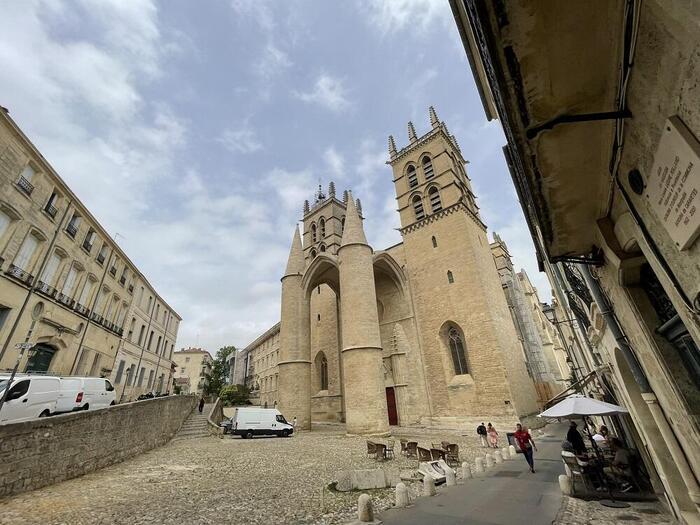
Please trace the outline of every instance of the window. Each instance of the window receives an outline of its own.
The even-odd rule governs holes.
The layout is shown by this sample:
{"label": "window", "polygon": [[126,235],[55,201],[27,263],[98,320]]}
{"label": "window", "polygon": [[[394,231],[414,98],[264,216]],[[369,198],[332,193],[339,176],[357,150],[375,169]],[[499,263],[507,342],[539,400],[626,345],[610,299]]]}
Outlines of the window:
{"label": "window", "polygon": [[93,360],[89,375],[93,377],[97,376],[99,368],[99,366],[101,355],[98,353],[96,353]]}
{"label": "window", "polygon": [[69,236],[73,238],[76,236],[81,220],[81,216],[76,212],[74,212],[66,228],[66,232]]}
{"label": "window", "polygon": [[311,258],[315,258],[317,254],[316,250],[314,249],[313,248],[310,252],[310,254]]}
{"label": "window", "polygon": [[433,236],[431,237],[433,249],[437,247],[437,241],[435,236]]}
{"label": "window", "polygon": [[344,215],[341,219],[341,234],[344,230],[345,222],[345,217]]}
{"label": "window", "polygon": [[36,172],[32,167],[28,164],[21,173],[19,178],[17,182],[17,186],[27,195],[31,194],[34,188],[34,187],[31,183],[32,179]]}
{"label": "window", "polygon": [[412,204],[414,209],[416,220],[421,221],[425,216],[422,200],[420,195],[415,195],[412,200]]}
{"label": "window", "polygon": [[147,389],[150,390],[153,384],[154,373],[154,369],[149,372],[149,376],[147,385]]}
{"label": "window", "polygon": [[453,275],[451,271],[448,271],[447,273],[448,283],[452,284],[454,281]]}
{"label": "window", "polygon": [[159,336],[158,339],[155,352],[157,354],[159,353],[161,345],[162,336]]}
{"label": "window", "polygon": [[140,331],[138,341],[138,346],[142,346],[141,345],[143,341],[143,338],[145,330],[145,325],[142,325]]}
{"label": "window", "polygon": [[317,241],[317,229],[316,225],[312,223],[311,228],[312,242],[316,243],[315,242]]}
{"label": "window", "polygon": [[57,211],[56,205],[58,198],[57,192],[53,191],[44,209],[50,217],[55,218]]}
{"label": "window", "polygon": [[133,332],[135,327],[136,318],[132,318],[132,319],[128,333],[127,338],[128,341],[131,341],[133,336]]}
{"label": "window", "polygon": [[324,218],[321,218],[319,222],[320,232],[320,236],[321,238],[325,238],[326,235],[325,230],[325,222]]}
{"label": "window", "polygon": [[93,246],[96,235],[96,233],[91,227],[85,238],[82,246],[89,254]]}
{"label": "window", "polygon": [[321,244],[319,248],[321,253],[326,251],[326,246],[322,244]]}
{"label": "window", "polygon": [[115,305],[117,304],[117,300],[115,297],[112,301],[108,301],[107,309],[104,316],[106,320],[109,320],[112,313],[113,313]]}
{"label": "window", "polygon": [[121,360],[118,367],[117,373],[115,379],[115,384],[120,384],[123,373],[123,372],[125,365],[125,361]]}
{"label": "window", "polygon": [[90,277],[89,276],[84,286],[78,302],[80,305],[87,306],[89,298],[97,281]]}
{"label": "window", "polygon": [[459,330],[454,327],[450,327],[448,334],[448,343],[453,363],[455,374],[458,375],[467,374],[468,372],[465,355],[463,339]]}
{"label": "window", "polygon": [[319,390],[328,390],[328,365],[326,357],[323,352],[319,352],[317,355],[315,360],[319,379]]}
{"label": "window", "polygon": [[149,296],[147,308],[147,313],[150,313],[151,309],[152,300],[152,296]]}
{"label": "window", "polygon": [[154,332],[152,331],[150,332],[147,348],[149,351],[151,350],[152,342],[154,334]]}
{"label": "window", "polygon": [[434,172],[432,162],[429,156],[425,155],[422,159],[422,163],[424,175],[427,181],[434,176]]}
{"label": "window", "polygon": [[78,272],[75,266],[71,266],[62,290],[63,295],[68,297],[72,297],[72,293],[75,286],[76,281]]}
{"label": "window", "polygon": [[29,271],[29,267],[36,249],[38,247],[39,241],[31,232],[25,239],[14,261],[14,265],[20,269],[25,271]]}
{"label": "window", "polygon": [[119,282],[121,286],[124,286],[128,277],[128,269],[125,264],[122,272]]}
{"label": "window", "polygon": [[418,181],[417,174],[415,166],[411,165],[407,167],[407,176],[408,180],[409,188],[414,188],[418,186]]}
{"label": "window", "polygon": [[109,271],[112,276],[112,277],[116,277],[117,271],[118,257],[114,257]]}
{"label": "window", "polygon": [[133,382],[135,370],[135,365],[131,365],[127,371],[127,386],[131,386]]}
{"label": "window", "polygon": [[140,287],[137,303],[140,308],[142,305],[143,296],[144,292],[144,286]]}
{"label": "window", "polygon": [[18,399],[25,395],[28,391],[30,383],[30,380],[25,380],[19,382],[12,386],[7,395],[6,401]]}
{"label": "window", "polygon": [[102,247],[96,259],[99,264],[102,265],[107,257],[108,247],[106,243],[103,243]]}
{"label": "window", "polygon": [[27,164],[23,170],[20,176],[20,177],[25,179],[28,182],[32,182],[32,180],[36,172],[32,166],[28,164]]}
{"label": "window", "polygon": [[160,305],[158,304],[156,304],[156,308],[155,317],[157,321],[159,315],[160,309]]}
{"label": "window", "polygon": [[60,255],[54,252],[48,262],[45,268],[42,276],[41,281],[51,287],[57,271],[61,263],[62,259]]}
{"label": "window", "polygon": [[428,191],[428,195],[431,206],[432,212],[435,213],[441,210],[442,208],[440,195],[437,187],[433,186]]}
{"label": "window", "polygon": [[6,321],[9,316],[11,309],[6,307],[0,306],[0,329],[1,331]]}
{"label": "window", "polygon": [[139,374],[138,381],[138,385],[136,386],[141,387],[142,385],[145,371],[145,367],[141,367]]}
{"label": "window", "polygon": [[109,392],[114,391],[114,387],[109,380],[105,380],[105,390]]}
{"label": "window", "polygon": [[11,217],[6,213],[1,210],[0,211],[0,238],[2,238],[9,227],[9,226],[12,221]]}

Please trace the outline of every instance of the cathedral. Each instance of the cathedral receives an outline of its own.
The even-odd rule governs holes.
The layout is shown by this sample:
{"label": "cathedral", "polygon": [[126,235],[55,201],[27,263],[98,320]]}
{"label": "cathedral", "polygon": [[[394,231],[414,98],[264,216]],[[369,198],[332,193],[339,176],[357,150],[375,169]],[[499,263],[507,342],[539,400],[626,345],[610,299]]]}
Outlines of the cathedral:
{"label": "cathedral", "polygon": [[382,249],[370,246],[365,236],[360,200],[346,190],[339,198],[332,182],[326,195],[319,190],[314,203],[304,202],[303,234],[296,228],[282,284],[279,348],[278,407],[288,419],[296,417],[300,428],[310,428],[312,421],[345,421],[348,434],[386,435],[392,425],[416,425],[461,427],[488,420],[512,423],[537,411],[537,398],[499,276],[458,143],[431,106],[429,111],[431,130],[419,137],[409,121],[407,145],[400,150],[389,136],[389,158],[400,216],[402,243]]}

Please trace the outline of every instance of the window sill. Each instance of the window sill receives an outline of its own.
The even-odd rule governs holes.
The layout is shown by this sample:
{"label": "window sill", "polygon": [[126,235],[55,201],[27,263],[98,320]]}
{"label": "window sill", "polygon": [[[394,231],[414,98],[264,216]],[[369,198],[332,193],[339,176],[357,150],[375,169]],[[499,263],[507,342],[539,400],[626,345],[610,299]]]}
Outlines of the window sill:
{"label": "window sill", "polygon": [[462,374],[460,375],[455,375],[449,383],[447,387],[453,389],[468,388],[472,388],[475,384],[471,374]]}
{"label": "window sill", "polygon": [[55,223],[56,219],[54,215],[53,217],[45,208],[42,208],[42,212],[50,221]]}

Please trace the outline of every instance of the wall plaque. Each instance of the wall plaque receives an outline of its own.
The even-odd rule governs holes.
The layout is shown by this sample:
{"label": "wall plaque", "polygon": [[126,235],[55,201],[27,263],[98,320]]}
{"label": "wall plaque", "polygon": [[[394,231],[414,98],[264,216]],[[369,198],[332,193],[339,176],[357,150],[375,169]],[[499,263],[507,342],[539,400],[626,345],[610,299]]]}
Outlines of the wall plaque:
{"label": "wall plaque", "polygon": [[648,178],[646,196],[653,211],[662,223],[679,250],[688,249],[694,242],[700,233],[700,143],[687,128],[679,117],[673,116],[666,121],[658,147],[654,157],[654,164]]}

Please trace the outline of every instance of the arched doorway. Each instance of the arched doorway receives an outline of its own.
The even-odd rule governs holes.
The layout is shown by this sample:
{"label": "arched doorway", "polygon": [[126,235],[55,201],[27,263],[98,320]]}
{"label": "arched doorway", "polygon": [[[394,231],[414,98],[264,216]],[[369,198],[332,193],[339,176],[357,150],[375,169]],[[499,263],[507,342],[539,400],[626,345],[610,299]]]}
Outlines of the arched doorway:
{"label": "arched doorway", "polygon": [[57,350],[56,348],[42,343],[39,343],[34,346],[31,352],[31,355],[27,362],[25,372],[38,373],[44,373],[48,372],[53,357]]}

